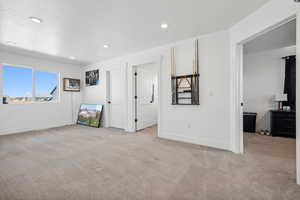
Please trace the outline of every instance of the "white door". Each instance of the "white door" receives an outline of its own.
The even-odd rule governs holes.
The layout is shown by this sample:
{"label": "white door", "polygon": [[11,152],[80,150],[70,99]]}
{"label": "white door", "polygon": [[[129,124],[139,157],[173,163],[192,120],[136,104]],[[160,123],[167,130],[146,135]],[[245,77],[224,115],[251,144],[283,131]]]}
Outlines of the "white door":
{"label": "white door", "polygon": [[154,66],[148,66],[148,65],[144,67],[137,67],[136,70],[137,73],[136,78],[136,97],[137,95],[136,104],[136,120],[137,118],[136,126],[136,130],[140,130],[154,125],[157,124],[157,109],[158,102],[157,104],[158,98],[157,93],[157,74],[155,70],[149,68]]}
{"label": "white door", "polygon": [[109,112],[108,116],[109,120],[109,127],[120,128],[124,129],[124,115],[123,111],[124,105],[123,106],[124,100],[124,89],[123,78],[121,69],[112,69],[107,73],[108,75],[108,87],[106,88],[110,91],[106,93],[108,94],[107,102],[109,106],[108,112]]}

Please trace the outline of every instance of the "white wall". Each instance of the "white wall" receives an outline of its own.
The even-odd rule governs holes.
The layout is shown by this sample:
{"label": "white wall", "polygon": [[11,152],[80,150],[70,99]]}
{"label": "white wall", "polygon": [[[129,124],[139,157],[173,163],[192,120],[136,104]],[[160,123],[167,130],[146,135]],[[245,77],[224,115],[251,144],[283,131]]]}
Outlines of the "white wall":
{"label": "white wall", "polygon": [[294,46],[290,48],[283,48],[266,51],[255,53],[245,54],[244,57],[243,84],[244,90],[243,88],[244,108],[244,112],[256,112],[257,114],[256,131],[266,130],[270,130],[270,123],[269,110],[277,108],[277,104],[274,100],[274,95],[278,93],[283,93],[284,89],[285,69],[285,61],[281,58],[285,56],[292,55],[296,55],[296,47]]}
{"label": "white wall", "polygon": [[[170,47],[175,45],[176,49],[176,61],[178,74],[182,74],[191,73],[194,54],[194,39],[187,40],[142,52],[138,54],[127,56],[113,60],[105,61],[86,67],[86,70],[99,68],[101,72],[101,81],[99,86],[84,88],[84,102],[89,103],[105,103],[105,96],[106,92],[105,79],[103,71],[112,66],[119,66],[120,70],[129,82],[130,70],[133,65],[142,64],[152,61],[158,57],[162,57],[160,72],[159,89],[160,98],[159,137],[182,141],[225,149],[229,149],[230,142],[229,123],[229,36],[228,32],[220,32],[200,37],[199,38],[200,85],[200,106],[171,106],[171,86]],[[132,124],[131,115],[132,115],[130,103],[125,98],[124,109],[125,113],[124,117],[128,124],[125,130],[131,130]],[[128,82],[123,84],[128,86]],[[129,112],[129,116],[125,115]]]}
{"label": "white wall", "polygon": [[[229,149],[230,134],[229,133],[229,70],[229,36],[227,32],[221,32],[199,38],[199,64],[200,78],[199,83],[200,89],[200,106],[171,106],[170,61],[169,56],[165,56],[162,68],[162,83],[161,88],[163,97],[161,102],[162,106],[161,121],[161,137],[194,143],[224,149]],[[193,41],[188,41],[178,46],[176,53],[177,74],[192,73],[193,51]]]}
{"label": "white wall", "polygon": [[127,87],[126,78],[126,63],[116,59],[117,60],[108,61],[91,65],[84,68],[82,76],[85,77],[85,72],[90,70],[99,69],[99,84],[94,86],[90,86],[86,87],[84,83],[82,84],[83,92],[83,103],[92,104],[101,104],[105,105],[104,108],[102,118],[102,122],[101,122],[105,127],[109,126],[109,124],[108,120],[105,120],[108,118],[106,110],[107,105],[108,106],[107,102],[107,98],[106,87],[107,87],[106,72],[112,70],[116,73],[119,71],[120,74],[122,74],[122,80],[120,80],[124,83],[119,90],[120,94],[120,95],[117,96],[121,99],[115,100],[121,103],[122,105],[122,110],[121,108],[119,117],[125,118],[121,120],[118,121],[123,121],[127,122],[127,113],[125,109],[127,104],[126,97],[126,85]]}
{"label": "white wall", "polygon": [[[73,78],[81,78],[82,74],[82,69],[78,66],[70,64],[66,64],[55,61],[27,56],[14,53],[5,52],[1,49],[0,54],[0,63],[3,63],[17,65],[28,66],[38,70],[59,73],[60,77],[60,99],[59,103],[41,103],[19,104],[0,104],[0,135],[8,134],[32,130],[44,129],[48,128],[61,126],[75,123],[79,105],[81,102],[81,93],[62,92],[62,78],[68,77]],[[2,90],[2,67],[0,67],[0,90]],[[2,91],[0,91],[0,97],[2,102]]]}

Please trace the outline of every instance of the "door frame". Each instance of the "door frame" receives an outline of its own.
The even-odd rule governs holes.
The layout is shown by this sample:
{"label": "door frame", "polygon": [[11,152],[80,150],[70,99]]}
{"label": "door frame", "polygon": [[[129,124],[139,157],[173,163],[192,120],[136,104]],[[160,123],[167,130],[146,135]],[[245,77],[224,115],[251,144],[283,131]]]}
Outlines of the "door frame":
{"label": "door frame", "polygon": [[158,73],[157,71],[158,79],[158,122],[157,126],[158,136],[160,132],[160,131],[161,107],[161,103],[160,103],[162,98],[160,86],[161,86],[161,68],[163,60],[163,56],[159,55],[160,56],[154,55],[156,56],[146,56],[144,57],[142,56],[138,59],[127,63],[127,109],[126,107],[127,113],[127,126],[126,131],[129,132],[136,132],[134,118],[135,120],[135,103],[134,94],[135,96],[134,75],[135,67],[138,66],[148,64],[156,64],[158,67]]}
{"label": "door frame", "polygon": [[105,79],[106,83],[106,92],[105,107],[106,109],[104,113],[105,113],[105,120],[103,120],[107,123],[105,123],[105,127],[107,128],[111,126],[110,117],[111,113],[110,112],[110,91],[111,93],[110,88],[111,90],[110,84],[111,86],[110,81],[110,70],[106,70],[105,73],[106,81]]}
{"label": "door frame", "polygon": [[[232,96],[232,102],[233,106],[231,110],[231,117],[232,115],[231,125],[232,129],[231,134],[231,147],[233,152],[244,154],[243,128],[243,109],[241,105],[243,102],[243,48],[244,44],[254,39],[283,25],[293,20],[296,20],[297,28],[297,45],[297,51],[296,53],[297,57],[300,57],[300,13],[297,13],[274,24],[269,25],[268,27],[261,31],[248,37],[248,38],[239,41],[235,41],[231,44],[232,62],[232,77],[233,85],[231,94]],[[300,109],[296,109],[296,158],[297,180],[297,184],[300,184]],[[296,88],[297,94],[296,107],[300,107],[300,62],[297,62],[296,65],[297,72],[296,73]]]}

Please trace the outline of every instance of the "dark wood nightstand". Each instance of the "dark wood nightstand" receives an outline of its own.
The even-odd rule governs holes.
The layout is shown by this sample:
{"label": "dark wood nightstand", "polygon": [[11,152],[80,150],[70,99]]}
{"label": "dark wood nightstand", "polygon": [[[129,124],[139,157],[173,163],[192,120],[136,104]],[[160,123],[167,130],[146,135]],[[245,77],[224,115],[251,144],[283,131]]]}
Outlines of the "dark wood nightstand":
{"label": "dark wood nightstand", "polygon": [[271,110],[271,132],[272,136],[276,136],[287,137],[296,138],[296,112],[294,111],[285,111],[275,110]]}

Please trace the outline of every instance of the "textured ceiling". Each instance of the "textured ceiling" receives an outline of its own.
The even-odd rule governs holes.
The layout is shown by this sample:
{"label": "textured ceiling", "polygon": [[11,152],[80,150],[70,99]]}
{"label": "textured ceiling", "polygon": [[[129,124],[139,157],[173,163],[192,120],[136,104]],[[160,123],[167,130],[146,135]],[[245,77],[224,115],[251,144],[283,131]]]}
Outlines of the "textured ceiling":
{"label": "textured ceiling", "polygon": [[[248,15],[268,1],[269,0],[220,0],[216,1],[208,0],[0,0],[0,43],[7,45],[7,42],[16,47],[28,50],[66,58],[73,56],[78,60],[88,63],[123,55],[198,35],[205,34],[225,29],[229,27]],[[44,23],[38,24],[34,23],[28,19],[31,15],[42,19]],[[162,30],[159,25],[163,22],[169,23],[169,28],[166,30]],[[102,48],[104,44],[109,44],[110,48],[106,49]]]}

